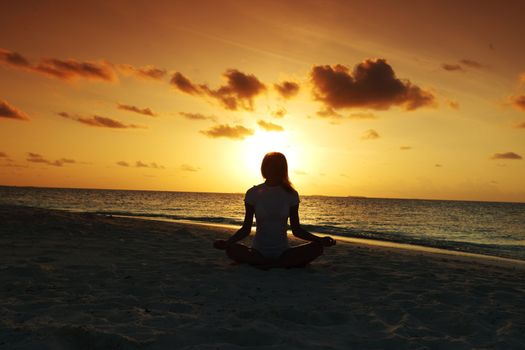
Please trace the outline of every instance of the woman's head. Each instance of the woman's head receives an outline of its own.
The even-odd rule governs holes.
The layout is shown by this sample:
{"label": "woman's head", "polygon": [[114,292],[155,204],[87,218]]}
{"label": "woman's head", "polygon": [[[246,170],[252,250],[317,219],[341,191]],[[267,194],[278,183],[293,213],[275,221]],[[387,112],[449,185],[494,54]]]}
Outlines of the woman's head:
{"label": "woman's head", "polygon": [[265,155],[262,162],[261,167],[261,172],[264,179],[274,182],[279,183],[288,191],[293,191],[293,188],[288,176],[288,169],[286,157],[282,153],[276,152],[270,152]]}

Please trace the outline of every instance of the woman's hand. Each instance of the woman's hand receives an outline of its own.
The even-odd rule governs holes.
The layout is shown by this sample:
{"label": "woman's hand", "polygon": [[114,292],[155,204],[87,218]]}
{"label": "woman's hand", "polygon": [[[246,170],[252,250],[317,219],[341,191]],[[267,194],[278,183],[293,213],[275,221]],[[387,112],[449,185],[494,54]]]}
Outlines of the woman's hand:
{"label": "woman's hand", "polygon": [[229,245],[228,241],[220,239],[214,242],[213,247],[220,250],[226,250]]}
{"label": "woman's hand", "polygon": [[328,236],[323,236],[325,237],[321,237],[320,243],[325,247],[329,247],[335,245],[336,243],[336,241],[332,238]]}

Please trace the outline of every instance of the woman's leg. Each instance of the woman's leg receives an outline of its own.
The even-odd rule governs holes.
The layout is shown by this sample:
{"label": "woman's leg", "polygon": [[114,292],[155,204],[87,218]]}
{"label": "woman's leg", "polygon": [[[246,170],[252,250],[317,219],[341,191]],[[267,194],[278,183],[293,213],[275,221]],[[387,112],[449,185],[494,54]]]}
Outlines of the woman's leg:
{"label": "woman's leg", "polygon": [[323,247],[321,243],[315,242],[311,242],[302,245],[290,248],[283,253],[279,258],[279,264],[283,267],[303,267],[305,266],[318,257],[323,254]]}
{"label": "woman's leg", "polygon": [[239,263],[247,263],[253,265],[264,265],[269,263],[269,259],[265,258],[261,253],[254,249],[238,243],[234,243],[229,246],[226,250],[226,254],[227,254],[229,258]]}

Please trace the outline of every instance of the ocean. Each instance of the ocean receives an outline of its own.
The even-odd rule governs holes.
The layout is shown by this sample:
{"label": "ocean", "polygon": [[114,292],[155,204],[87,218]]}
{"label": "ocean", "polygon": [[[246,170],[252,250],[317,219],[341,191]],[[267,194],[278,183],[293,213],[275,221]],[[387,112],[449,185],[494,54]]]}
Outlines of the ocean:
{"label": "ocean", "polygon": [[[372,239],[425,246],[525,260],[525,203],[482,202],[464,201],[363,198],[320,196],[301,196],[300,213],[301,222],[305,228],[315,233]],[[83,212],[178,220],[186,220],[204,223],[216,223],[241,226],[244,214],[243,194],[180,192],[112,190],[11,187],[0,187],[0,204],[18,205]]]}

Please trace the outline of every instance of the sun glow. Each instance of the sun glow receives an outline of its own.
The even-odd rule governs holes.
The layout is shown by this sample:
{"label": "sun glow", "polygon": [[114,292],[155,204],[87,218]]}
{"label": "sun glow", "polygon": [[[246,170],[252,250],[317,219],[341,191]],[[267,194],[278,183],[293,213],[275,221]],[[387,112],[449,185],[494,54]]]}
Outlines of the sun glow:
{"label": "sun glow", "polygon": [[281,152],[287,157],[289,171],[290,171],[297,167],[302,161],[297,143],[293,141],[292,136],[287,131],[279,132],[270,132],[258,130],[255,134],[244,141],[244,156],[246,167],[252,174],[256,176],[260,174],[260,168],[261,162],[265,154],[271,152]]}

